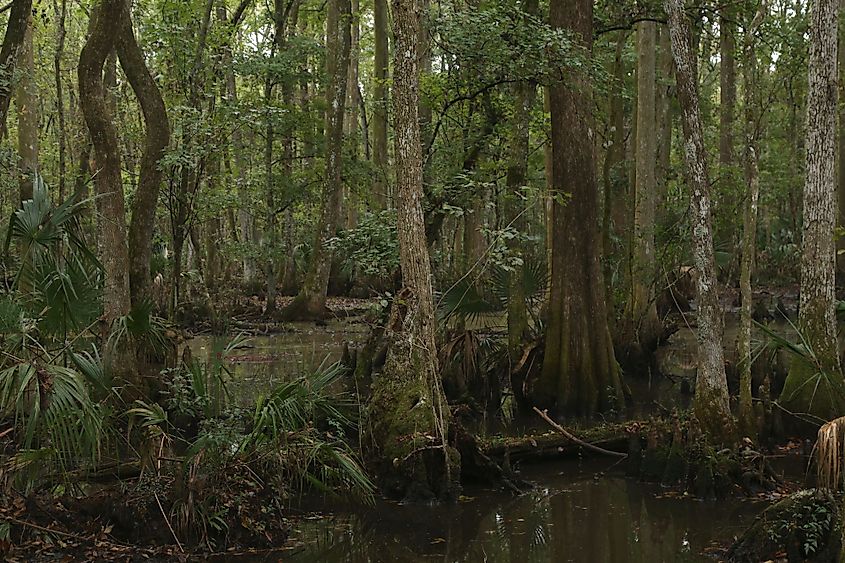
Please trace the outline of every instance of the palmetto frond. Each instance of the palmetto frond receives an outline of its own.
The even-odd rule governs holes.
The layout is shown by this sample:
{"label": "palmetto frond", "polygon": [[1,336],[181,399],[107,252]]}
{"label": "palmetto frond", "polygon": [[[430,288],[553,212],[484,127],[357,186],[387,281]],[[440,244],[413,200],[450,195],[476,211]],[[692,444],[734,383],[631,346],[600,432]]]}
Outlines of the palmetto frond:
{"label": "palmetto frond", "polygon": [[49,460],[63,470],[80,463],[94,462],[98,459],[103,435],[103,413],[100,406],[91,399],[84,377],[76,370],[59,365],[30,362],[18,364],[0,371],[0,412],[14,420],[19,432],[18,442],[22,450],[43,450],[50,453]]}

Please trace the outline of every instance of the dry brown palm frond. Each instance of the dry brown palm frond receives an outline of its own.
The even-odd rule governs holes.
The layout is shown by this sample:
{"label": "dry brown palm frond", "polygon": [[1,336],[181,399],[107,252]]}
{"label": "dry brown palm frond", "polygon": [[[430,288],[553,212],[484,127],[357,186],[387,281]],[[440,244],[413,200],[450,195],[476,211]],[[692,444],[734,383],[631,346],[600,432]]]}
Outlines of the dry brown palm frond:
{"label": "dry brown palm frond", "polygon": [[843,455],[845,455],[845,417],[841,417],[823,424],[818,432],[817,448],[818,464],[818,487],[839,490],[843,488]]}

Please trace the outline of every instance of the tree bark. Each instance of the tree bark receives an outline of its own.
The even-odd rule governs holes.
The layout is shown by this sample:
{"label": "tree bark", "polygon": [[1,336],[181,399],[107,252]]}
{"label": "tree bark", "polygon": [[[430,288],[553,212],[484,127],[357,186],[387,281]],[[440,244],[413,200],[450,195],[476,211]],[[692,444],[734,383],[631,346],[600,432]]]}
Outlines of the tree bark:
{"label": "tree bark", "polygon": [[720,8],[719,15],[720,65],[720,119],[719,156],[720,174],[725,178],[734,162],[734,124],[736,112],[736,66],[735,13],[730,2]]}
{"label": "tree bark", "polygon": [[656,22],[645,21],[638,24],[637,33],[637,91],[636,166],[632,252],[632,268],[631,301],[629,307],[630,336],[643,352],[652,351],[656,346],[661,330],[656,308],[655,289],[656,268],[655,247],[656,172],[657,164],[656,75]]}
{"label": "tree bark", "polygon": [[67,156],[67,137],[64,92],[64,84],[62,74],[62,59],[64,52],[66,33],[65,23],[67,11],[67,0],[62,0],[60,5],[54,0],[53,5],[56,21],[56,45],[54,57],[54,78],[56,90],[56,102],[58,129],[58,158],[59,162],[58,183],[59,200],[64,201],[66,194]]}
{"label": "tree bark", "polygon": [[109,324],[119,317],[128,314],[130,305],[128,278],[127,274],[129,261],[125,223],[125,210],[117,132],[112,120],[103,79],[103,70],[106,59],[114,47],[116,36],[112,33],[114,24],[121,21],[123,0],[101,0],[92,14],[93,21],[89,31],[89,36],[81,52],[78,70],[80,103],[91,137],[96,160],[96,173],[94,179],[97,195],[101,203],[99,209],[103,216],[100,221],[101,245],[101,261],[103,265],[105,278],[104,297],[104,318]]}
{"label": "tree bark", "polygon": [[159,163],[170,140],[170,127],[166,108],[160,91],[145,63],[144,55],[135,38],[128,0],[124,0],[118,35],[115,46],[122,68],[137,98],[143,114],[145,129],[145,144],[140,164],[139,179],[132,207],[132,213],[128,236],[130,261],[129,268],[130,291],[132,303],[136,306],[149,299],[150,268],[155,220],[162,175]]}
{"label": "tree bark", "polygon": [[[348,59],[348,72],[346,88],[346,101],[344,119],[345,123],[344,128],[348,155],[352,162],[356,162],[360,155],[360,143],[359,108],[361,103],[359,85],[359,60],[361,55],[360,40],[360,9],[359,0],[351,0],[351,28],[350,55]],[[356,228],[358,221],[358,201],[357,194],[348,186],[344,186],[343,202],[345,207],[344,228],[351,229]]]}
{"label": "tree bark", "polygon": [[[534,385],[531,394],[536,404],[573,414],[589,415],[621,408],[624,404],[619,371],[608,326],[601,257],[602,250],[598,218],[597,186],[594,163],[594,121],[591,109],[593,105],[589,77],[576,70],[564,80],[550,86],[553,164],[552,168],[554,241],[552,252],[552,275],[543,369],[539,379]],[[577,47],[589,55],[593,38],[593,4],[591,0],[553,0],[550,9],[550,25],[573,33]]]}
{"label": "tree bark", "polygon": [[[95,157],[94,182],[98,199],[98,248],[104,276],[103,301],[103,314],[104,336],[108,334],[117,319],[130,313],[130,295],[128,275],[129,264],[124,197],[118,136],[113,119],[113,111],[108,103],[103,71],[106,60],[115,48],[116,35],[113,31],[115,27],[120,28],[125,0],[102,0],[91,9],[89,34],[80,54],[78,72],[80,104],[89,130]],[[137,369],[133,349],[124,342],[112,342],[110,338],[104,355],[106,365],[117,381],[124,383],[122,394],[125,401],[130,401],[134,398],[144,397],[146,393]]]}
{"label": "tree bark", "polygon": [[33,182],[38,171],[39,137],[38,110],[38,90],[34,75],[33,26],[32,18],[28,19],[18,62],[20,70],[19,79],[16,85],[16,103],[18,122],[19,184],[20,201],[31,199],[33,195]]}
{"label": "tree bark", "polygon": [[5,132],[6,122],[14,85],[13,78],[14,70],[20,56],[20,51],[24,43],[26,31],[31,17],[32,5],[32,0],[12,0],[7,26],[0,52],[0,131]]}
{"label": "tree bark", "polygon": [[740,375],[739,412],[739,420],[745,430],[753,431],[755,426],[752,399],[752,351],[751,347],[753,298],[752,291],[752,278],[755,267],[756,237],[759,196],[759,145],[760,131],[757,124],[762,117],[762,107],[758,91],[756,40],[755,35],[766,14],[766,1],[761,0],[756,13],[746,32],[743,49],[744,104],[746,148],[745,153],[746,199],[743,218],[742,253],[740,272],[740,289],[741,295],[740,328],[737,343]]}
{"label": "tree bark", "polygon": [[658,69],[656,103],[657,113],[657,128],[658,132],[657,151],[656,188],[657,192],[658,210],[662,207],[661,202],[665,201],[667,194],[669,177],[671,172],[671,156],[673,125],[672,99],[674,95],[673,80],[673,65],[670,36],[667,26],[663,25],[658,28]]}
{"label": "tree bark", "polygon": [[331,250],[326,247],[326,242],[334,236],[339,222],[343,191],[342,164],[343,128],[348,71],[351,43],[350,21],[351,17],[351,0],[330,0],[327,24],[327,50],[326,61],[329,80],[327,91],[328,102],[326,130],[326,181],[323,193],[321,215],[312,251],[311,261],[302,288],[291,304],[280,313],[284,320],[314,320],[324,318],[330,311],[325,307],[332,256]]}
{"label": "tree bark", "polygon": [[812,361],[793,361],[781,395],[781,403],[794,412],[810,413],[825,420],[842,415],[845,410],[845,393],[837,342],[836,322],[834,229],[836,222],[835,134],[838,97],[838,76],[837,35],[839,0],[814,0],[810,6],[810,48],[807,103],[806,166],[803,200],[803,224],[799,329],[812,355]]}
{"label": "tree bark", "polygon": [[388,172],[388,142],[387,137],[388,115],[388,57],[389,53],[388,32],[388,15],[387,0],[374,0],[374,22],[373,26],[374,42],[373,107],[371,125],[373,144],[373,162],[375,169],[375,176],[373,184],[374,200],[376,209],[385,209],[390,206]]}
{"label": "tree bark", "polygon": [[[536,86],[533,82],[525,81],[513,86],[513,109],[506,176],[506,183],[508,191],[507,216],[508,225],[522,235],[525,231],[527,223],[524,188],[526,184],[528,172],[529,139],[531,114],[535,98]],[[509,291],[507,307],[508,337],[508,350],[511,367],[520,360],[521,351],[528,327],[528,314],[523,280],[524,270],[525,248],[519,237],[509,239],[510,251],[524,264],[514,264],[509,274]],[[530,0],[524,4],[524,13],[535,17],[539,9],[539,3],[535,0]]]}
{"label": "tree bark", "polygon": [[[845,106],[839,105],[838,124],[839,128],[838,135],[838,166],[837,199],[838,212],[837,217],[837,225],[839,232],[836,238],[837,266],[837,285],[845,288],[845,236],[841,236],[845,229]],[[842,75],[845,71],[845,27],[841,27],[838,31],[839,40],[838,49],[838,59],[840,76],[839,87],[839,93],[840,99],[845,99],[845,79]],[[840,14],[845,7],[845,0],[839,1]]]}
{"label": "tree bark", "polygon": [[723,320],[719,302],[712,233],[708,167],[704,144],[697,84],[698,80],[697,65],[692,51],[689,25],[686,19],[683,0],[665,0],[665,7],[669,20],[671,43],[675,65],[677,88],[685,140],[684,151],[688,184],[691,192],[691,214],[698,311],[697,320],[698,360],[694,412],[704,430],[716,440],[728,439],[732,436],[734,423],[731,417],[722,343]]}
{"label": "tree bark", "polygon": [[393,0],[394,58],[393,112],[394,118],[398,225],[402,287],[392,305],[390,320],[385,332],[389,347],[383,373],[375,380],[368,412],[382,479],[388,494],[402,497],[445,498],[454,496],[458,485],[460,457],[447,443],[450,415],[440,381],[435,338],[435,314],[431,271],[422,205],[423,193],[423,160],[419,117],[418,0]]}
{"label": "tree bark", "polygon": [[[628,34],[627,29],[616,33],[614,50],[613,75],[613,83],[609,103],[609,112],[610,138],[603,165],[603,182],[604,200],[602,226],[602,248],[605,256],[617,255],[621,257],[618,269],[620,273],[619,285],[624,288],[628,286],[627,274],[630,270],[628,266],[630,245],[625,241],[630,239],[628,226],[630,222],[628,210],[629,203],[625,153],[625,119],[624,110],[625,70],[624,51]],[[607,305],[610,323],[615,321],[612,280],[613,276],[612,263],[609,259],[604,262],[604,272],[607,296]],[[621,240],[621,244],[614,246],[612,234]]]}

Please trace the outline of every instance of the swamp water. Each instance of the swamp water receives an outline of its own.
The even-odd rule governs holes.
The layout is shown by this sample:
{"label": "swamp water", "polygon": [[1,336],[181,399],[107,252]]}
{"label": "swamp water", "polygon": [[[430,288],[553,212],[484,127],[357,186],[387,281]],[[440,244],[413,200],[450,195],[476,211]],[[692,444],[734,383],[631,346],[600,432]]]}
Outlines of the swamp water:
{"label": "swamp water", "polygon": [[293,562],[364,563],[435,561],[453,562],[638,563],[714,561],[721,547],[730,544],[766,505],[742,499],[703,501],[673,493],[660,487],[624,477],[621,472],[609,468],[613,461],[592,460],[549,463],[525,467],[523,477],[536,484],[535,490],[520,496],[488,490],[466,490],[460,502],[436,506],[406,505],[380,500],[374,506],[354,508],[332,507],[332,512],[297,524],[281,560]]}
{"label": "swamp water", "polygon": [[[702,501],[626,477],[613,460],[595,459],[586,461],[563,461],[524,466],[521,476],[536,485],[535,490],[518,497],[499,491],[467,488],[459,502],[435,506],[407,505],[379,499],[373,506],[352,507],[327,501],[325,505],[309,505],[303,519],[296,518],[288,544],[279,552],[249,560],[264,561],[378,563],[434,561],[633,563],[715,561],[721,548],[731,543],[768,504],[737,498]],[[278,384],[340,359],[345,342],[351,347],[364,343],[368,330],[367,325],[336,322],[324,327],[294,323],[288,332],[249,338],[249,347],[235,351],[225,365],[231,374],[229,389],[234,400],[245,406]],[[195,357],[213,361],[232,338],[200,336],[188,342]],[[686,341],[680,338],[673,348],[680,355],[686,354]],[[648,381],[651,392],[663,395],[660,383]]]}

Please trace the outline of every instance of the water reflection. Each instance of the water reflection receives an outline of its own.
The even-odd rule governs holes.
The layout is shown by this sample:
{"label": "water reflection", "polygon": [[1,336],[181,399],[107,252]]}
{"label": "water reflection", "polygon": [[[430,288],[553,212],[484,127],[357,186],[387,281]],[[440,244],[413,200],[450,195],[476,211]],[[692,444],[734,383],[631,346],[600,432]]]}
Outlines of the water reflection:
{"label": "water reflection", "polygon": [[616,475],[593,478],[601,466],[577,467],[570,463],[543,466],[532,470],[530,477],[544,484],[533,492],[517,498],[496,493],[480,492],[477,497],[453,505],[426,507],[381,502],[375,506],[304,524],[293,536],[298,544],[285,559],[290,561],[353,562],[455,561],[526,562],[621,562],[640,563],[713,560],[704,553],[715,542],[729,540],[751,521],[761,505],[736,500],[704,502],[689,498],[667,496],[664,490]]}
{"label": "water reflection", "polygon": [[[270,390],[280,384],[318,368],[322,364],[329,365],[341,359],[344,343],[353,348],[362,344],[366,338],[369,330],[366,324],[340,321],[329,321],[326,326],[316,326],[312,323],[290,323],[285,325],[289,332],[249,337],[247,347],[236,350],[224,363],[231,375],[227,385],[236,402],[242,406],[249,406],[259,394]],[[199,336],[189,340],[188,344],[194,357],[207,363],[220,362],[222,352],[233,337],[229,336]]]}

